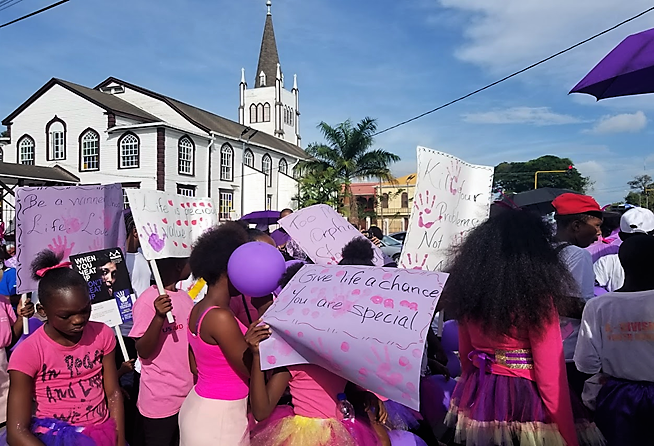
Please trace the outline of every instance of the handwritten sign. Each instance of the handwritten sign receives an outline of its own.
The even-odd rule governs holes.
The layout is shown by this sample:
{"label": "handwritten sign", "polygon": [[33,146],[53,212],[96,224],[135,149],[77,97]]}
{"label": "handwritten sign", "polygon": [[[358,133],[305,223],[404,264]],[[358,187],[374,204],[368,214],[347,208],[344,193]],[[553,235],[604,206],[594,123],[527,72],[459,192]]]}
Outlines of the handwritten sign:
{"label": "handwritten sign", "polygon": [[417,147],[418,174],[409,225],[401,256],[400,266],[409,269],[425,269],[431,271],[438,271],[443,269],[446,263],[448,250],[453,246],[461,242],[467,232],[488,218],[490,208],[493,176],[494,168],[487,166],[472,165],[450,155],[422,147]]}
{"label": "handwritten sign", "polygon": [[[301,247],[316,264],[326,265],[337,264],[342,258],[341,252],[344,247],[355,238],[363,236],[357,229],[331,207],[324,204],[317,204],[293,213],[281,219],[279,223],[286,231]],[[373,245],[375,256],[373,260],[376,266],[383,266],[384,262],[383,254],[379,248]]]}
{"label": "handwritten sign", "polygon": [[171,257],[190,257],[192,243],[205,231],[218,223],[217,214],[210,199],[187,197],[165,193],[161,191],[129,189],[127,193],[134,219],[145,258],[149,260]]}
{"label": "handwritten sign", "polygon": [[33,280],[29,266],[36,255],[45,248],[62,253],[66,261],[70,255],[124,245],[125,241],[125,227],[122,213],[123,209],[122,187],[118,184],[98,186],[42,187],[19,187],[16,192],[16,232],[18,265],[17,270],[17,289],[19,294],[37,290],[37,282]]}
{"label": "handwritten sign", "polygon": [[132,320],[132,308],[135,297],[133,293],[129,275],[122,251],[118,248],[114,248],[70,256],[73,269],[82,275],[88,284],[92,307],[90,320],[101,322],[113,327]]}
{"label": "handwritten sign", "polygon": [[294,277],[262,318],[273,330],[272,336],[261,344],[261,369],[308,363],[316,364],[365,388],[415,409],[419,409],[419,385],[421,364],[427,334],[434,311],[447,277],[445,273],[377,267],[305,265]]}

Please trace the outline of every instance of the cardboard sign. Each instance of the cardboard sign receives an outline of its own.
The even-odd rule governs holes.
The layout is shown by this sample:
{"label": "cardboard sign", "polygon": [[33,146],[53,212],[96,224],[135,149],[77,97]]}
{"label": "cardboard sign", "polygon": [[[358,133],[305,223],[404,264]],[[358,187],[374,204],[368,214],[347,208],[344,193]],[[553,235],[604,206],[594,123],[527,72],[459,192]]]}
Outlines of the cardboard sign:
{"label": "cardboard sign", "polygon": [[160,191],[129,189],[127,193],[144,256],[148,260],[171,257],[177,257],[181,258],[190,256],[192,244],[203,232],[217,224],[217,214],[210,199],[187,197],[170,194]]}
{"label": "cardboard sign", "polygon": [[44,249],[48,248],[55,252],[63,252],[64,260],[68,260],[70,255],[125,245],[125,226],[123,218],[123,200],[121,184],[98,186],[42,187],[24,187],[16,189],[16,213],[17,269],[17,289],[19,294],[37,290],[37,282],[33,280],[29,266],[37,254]]}
{"label": "cardboard sign", "polygon": [[114,248],[70,256],[73,269],[81,274],[87,282],[92,303],[91,320],[101,322],[113,327],[132,320],[132,308],[135,297],[133,293],[129,275],[122,251],[118,248]]}
{"label": "cardboard sign", "polygon": [[[286,231],[301,247],[316,264],[327,265],[337,264],[342,258],[341,253],[346,244],[358,237],[364,237],[357,229],[331,207],[324,204],[317,204],[295,212],[279,220],[279,223]],[[373,245],[375,256],[373,261],[376,266],[383,266],[384,258],[380,249]]]}
{"label": "cardboard sign", "polygon": [[367,389],[415,409],[419,409],[419,385],[421,365],[427,334],[442,289],[447,279],[447,274],[424,271],[374,267],[305,265],[294,277],[263,316],[264,322],[272,327],[273,335],[260,345],[262,369],[309,363],[318,365]]}
{"label": "cardboard sign", "polygon": [[417,147],[418,172],[412,211],[401,257],[400,266],[409,269],[425,269],[431,271],[440,271],[445,267],[449,249],[462,241],[466,233],[488,218],[490,209],[494,167],[473,165],[447,154],[422,147]]}

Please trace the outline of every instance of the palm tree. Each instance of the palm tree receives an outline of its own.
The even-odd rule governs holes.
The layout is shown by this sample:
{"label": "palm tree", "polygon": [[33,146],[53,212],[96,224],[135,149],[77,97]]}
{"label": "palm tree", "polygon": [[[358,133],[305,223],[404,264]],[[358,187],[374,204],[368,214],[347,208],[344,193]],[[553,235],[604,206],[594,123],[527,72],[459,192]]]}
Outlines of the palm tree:
{"label": "palm tree", "polygon": [[350,221],[358,224],[358,206],[352,195],[350,185],[353,179],[358,178],[375,177],[387,181],[393,180],[389,165],[400,160],[399,156],[381,149],[372,149],[375,134],[377,129],[376,120],[367,117],[355,125],[349,120],[333,127],[323,121],[317,126],[325,138],[326,143],[311,143],[306,150],[311,159],[302,163],[300,167],[303,172],[314,172],[332,169],[344,187],[344,194],[349,200]]}

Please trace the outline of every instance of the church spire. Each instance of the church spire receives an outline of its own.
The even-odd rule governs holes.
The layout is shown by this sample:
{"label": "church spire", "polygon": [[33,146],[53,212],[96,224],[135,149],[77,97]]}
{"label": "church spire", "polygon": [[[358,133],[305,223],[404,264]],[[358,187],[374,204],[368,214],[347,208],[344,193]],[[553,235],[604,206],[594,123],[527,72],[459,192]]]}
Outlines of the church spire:
{"label": "church spire", "polygon": [[255,81],[255,88],[275,86],[276,77],[279,60],[272,19],[271,8],[271,1],[269,0],[266,2],[267,8],[267,14],[264,29]]}

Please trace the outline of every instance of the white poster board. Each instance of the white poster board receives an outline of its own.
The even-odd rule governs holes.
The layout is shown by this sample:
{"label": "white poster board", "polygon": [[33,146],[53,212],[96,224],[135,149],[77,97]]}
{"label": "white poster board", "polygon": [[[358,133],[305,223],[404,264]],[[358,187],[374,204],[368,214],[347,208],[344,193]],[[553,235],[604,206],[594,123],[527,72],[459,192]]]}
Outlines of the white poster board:
{"label": "white poster board", "polygon": [[400,266],[407,269],[425,269],[431,271],[441,271],[446,265],[449,249],[462,241],[466,233],[488,218],[490,209],[494,167],[469,164],[451,155],[419,146],[417,152],[418,174],[409,225],[401,256]]}

